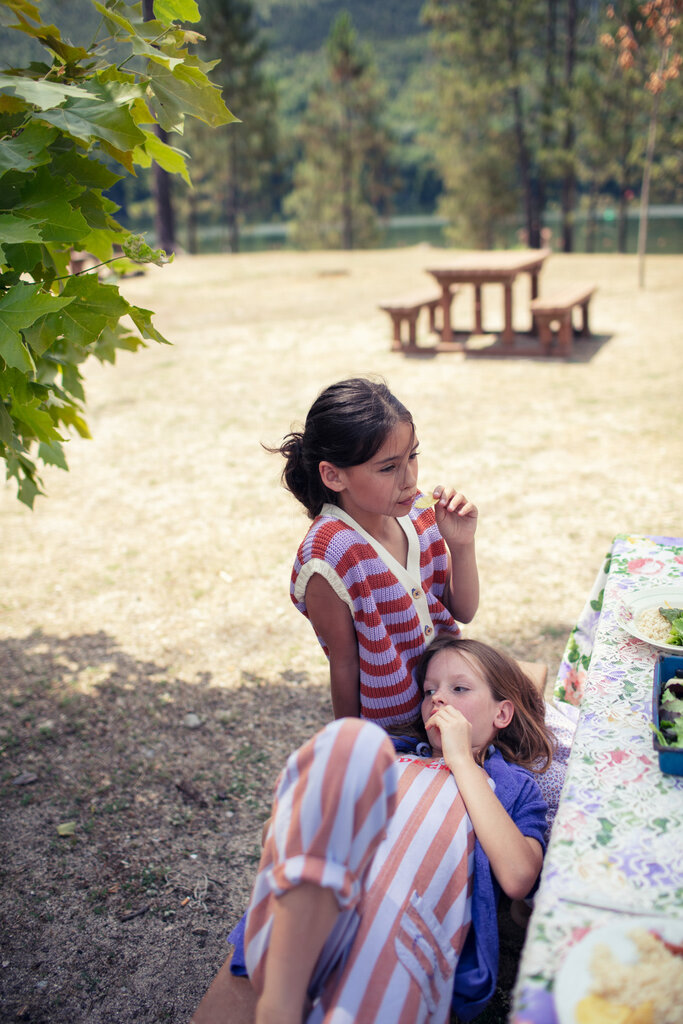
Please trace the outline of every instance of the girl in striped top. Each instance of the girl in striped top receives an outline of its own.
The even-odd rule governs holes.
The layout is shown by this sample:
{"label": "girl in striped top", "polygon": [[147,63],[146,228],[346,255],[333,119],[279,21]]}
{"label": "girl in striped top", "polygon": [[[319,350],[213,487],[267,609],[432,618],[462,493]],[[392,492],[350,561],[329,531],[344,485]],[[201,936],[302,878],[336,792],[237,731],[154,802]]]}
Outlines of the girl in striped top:
{"label": "girl in striped top", "polygon": [[246,923],[245,954],[249,976],[258,996],[255,1024],[344,1024],[445,1024],[453,1006],[467,1020],[478,1014],[496,986],[497,950],[480,948],[495,930],[496,894],[502,889],[513,899],[528,895],[540,872],[544,849],[545,803],[527,767],[543,768],[552,755],[552,743],[544,722],[543,702],[532,683],[512,660],[483,644],[444,636],[431,645],[417,672],[422,686],[421,714],[429,740],[428,757],[406,753],[396,759],[389,737],[372,723],[347,718],[332,723],[290,757],[280,781]]}
{"label": "girl in striped top", "polygon": [[418,487],[418,441],[412,416],[383,383],[355,377],[329,386],[319,395],[309,411],[303,431],[292,431],[277,450],[287,459],[282,480],[314,520],[297,553],[292,572],[290,591],[295,606],[309,619],[328,658],[334,717],[361,716],[389,729],[400,728],[416,719],[421,704],[413,672],[420,656],[439,632],[459,633],[457,622],[470,622],[478,607],[479,589],[474,539],[478,509],[453,487],[436,486],[430,507],[422,507]]}

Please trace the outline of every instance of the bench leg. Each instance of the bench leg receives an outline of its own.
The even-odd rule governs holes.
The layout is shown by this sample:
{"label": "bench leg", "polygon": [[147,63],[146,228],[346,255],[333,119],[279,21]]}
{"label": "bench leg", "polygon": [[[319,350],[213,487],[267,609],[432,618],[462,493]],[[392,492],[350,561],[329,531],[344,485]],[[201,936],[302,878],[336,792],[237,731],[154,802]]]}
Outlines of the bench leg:
{"label": "bench leg", "polygon": [[567,356],[571,355],[573,336],[572,315],[571,308],[559,317],[558,343],[560,354]]}
{"label": "bench leg", "polygon": [[417,348],[416,333],[416,326],[419,313],[419,309],[406,315],[405,319],[407,320],[408,326],[408,341],[406,347],[406,351],[414,350]]}
{"label": "bench leg", "polygon": [[441,334],[442,342],[449,343],[452,341],[452,335],[453,331],[451,319],[451,309],[452,295],[450,287],[447,284],[442,287],[442,293],[440,305],[441,307]]}
{"label": "bench leg", "polygon": [[482,286],[475,283],[474,288],[474,333],[480,336],[483,332]]}
{"label": "bench leg", "polygon": [[541,347],[544,355],[549,355],[552,343],[553,336],[551,328],[551,320],[549,316],[538,313],[536,317],[538,328],[538,334]]}
{"label": "bench leg", "polygon": [[398,351],[402,350],[401,329],[401,323],[402,317],[398,314],[390,313],[393,327],[393,334],[391,347],[391,351]]}
{"label": "bench leg", "polygon": [[512,283],[504,283],[504,327],[502,335],[502,340],[505,345],[511,345],[514,341],[514,333],[512,323]]}
{"label": "bench leg", "polygon": [[589,301],[588,299],[586,302],[581,304],[581,324],[579,332],[580,336],[585,337],[590,336],[591,333],[589,325],[588,311]]}
{"label": "bench leg", "polygon": [[442,333],[442,339],[443,337],[444,324],[451,325],[452,308],[452,304],[458,289],[457,287],[451,287],[443,297],[439,305],[442,317],[440,328],[436,328]]}

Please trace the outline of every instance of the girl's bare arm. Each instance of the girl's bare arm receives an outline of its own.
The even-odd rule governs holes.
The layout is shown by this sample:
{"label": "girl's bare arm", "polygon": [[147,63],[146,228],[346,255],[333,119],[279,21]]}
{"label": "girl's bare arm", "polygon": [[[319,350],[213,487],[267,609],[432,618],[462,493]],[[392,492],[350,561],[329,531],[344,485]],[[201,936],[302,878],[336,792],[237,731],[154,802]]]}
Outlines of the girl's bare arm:
{"label": "girl's bare arm", "polygon": [[462,623],[468,623],[473,619],[479,605],[479,581],[475,550],[474,539],[471,544],[463,545],[456,548],[449,548],[449,576],[447,585],[444,591],[443,602],[456,620]]}
{"label": "girl's bare arm", "polygon": [[437,726],[444,759],[453,774],[464,802],[475,833],[490,863],[492,871],[505,893],[512,899],[521,899],[528,895],[540,873],[543,861],[542,846],[536,839],[523,835],[490,787],[488,774],[475,762],[470,745],[471,728],[469,723],[457,709],[449,706],[439,709],[427,722],[428,731]]}
{"label": "girl's bare arm", "polygon": [[310,579],[306,588],[306,606],[309,618],[317,634],[326,646],[329,655],[331,694],[334,717],[360,717],[360,679],[358,645],[352,616],[347,606],[322,576],[316,573]]}
{"label": "girl's bare arm", "polygon": [[478,518],[478,509],[464,495],[453,488],[445,488],[438,486],[434,493],[440,496],[435,508],[436,522],[448,548],[449,562],[449,575],[443,598],[443,602],[457,621],[467,623],[473,619],[479,604],[479,580],[475,549],[475,534]]}

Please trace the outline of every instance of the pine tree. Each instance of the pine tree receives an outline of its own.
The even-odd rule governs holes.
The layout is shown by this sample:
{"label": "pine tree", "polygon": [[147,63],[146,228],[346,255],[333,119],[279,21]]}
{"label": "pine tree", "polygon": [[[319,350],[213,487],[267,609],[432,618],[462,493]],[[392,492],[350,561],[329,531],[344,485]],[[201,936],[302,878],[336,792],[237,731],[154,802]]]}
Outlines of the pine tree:
{"label": "pine tree", "polygon": [[680,97],[680,73],[683,66],[683,0],[649,0],[639,3],[632,0],[622,0],[608,8],[608,17],[616,23],[615,33],[604,33],[602,40],[604,45],[618,54],[617,63],[624,72],[640,74],[643,88],[650,98],[646,148],[642,180],[638,243],[639,286],[644,287],[644,271],[647,240],[649,198],[662,99],[667,86],[677,84]]}
{"label": "pine tree", "polygon": [[267,45],[256,22],[252,0],[201,0],[201,31],[206,38],[201,48],[203,59],[219,61],[212,72],[212,79],[230,94],[232,106],[241,123],[232,125],[234,132],[209,133],[200,125],[194,126],[188,148],[200,171],[199,175],[192,174],[197,187],[188,200],[189,230],[193,229],[192,219],[201,210],[222,208],[224,221],[227,225],[230,251],[237,252],[240,246],[240,228],[244,219],[261,204],[265,205],[267,214],[271,212],[273,204],[263,193],[273,189],[278,174],[277,155],[276,90],[263,69]]}
{"label": "pine tree", "polygon": [[[577,189],[575,144],[578,129],[574,105],[574,80],[590,30],[588,0],[443,0],[427,0],[423,16],[432,29],[433,44],[440,61],[436,94],[440,117],[439,164],[449,193],[444,212],[479,245],[498,240],[501,217],[515,209],[522,210],[528,244],[535,248],[541,244],[544,210],[556,181],[563,214],[563,248],[572,248],[572,221]],[[470,191],[475,195],[476,211],[472,206]]]}
{"label": "pine tree", "polygon": [[390,166],[391,137],[382,123],[384,94],[378,82],[370,49],[358,42],[350,15],[343,11],[334,22],[327,43],[328,80],[317,85],[312,91],[299,134],[303,155],[294,172],[294,189],[285,202],[285,210],[293,218],[292,237],[301,246],[351,249],[369,245],[376,241],[378,213],[384,213],[395,185]]}
{"label": "pine tree", "polygon": [[605,193],[616,198],[617,214],[617,251],[627,252],[628,203],[642,174],[643,142],[647,117],[644,100],[635,75],[631,72],[619,73],[615,67],[613,56],[596,38],[596,43],[576,76],[576,106],[582,112],[577,144],[578,172],[587,195],[587,219],[585,249],[590,252],[594,251],[600,195]]}

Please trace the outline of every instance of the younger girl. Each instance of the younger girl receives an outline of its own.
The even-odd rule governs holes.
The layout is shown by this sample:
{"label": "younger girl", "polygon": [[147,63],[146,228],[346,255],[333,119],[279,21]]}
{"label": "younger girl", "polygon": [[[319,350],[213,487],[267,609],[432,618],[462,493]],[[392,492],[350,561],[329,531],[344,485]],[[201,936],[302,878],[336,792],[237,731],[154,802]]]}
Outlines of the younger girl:
{"label": "younger girl", "polygon": [[289,587],[294,604],[310,621],[330,663],[331,692],[334,716],[360,716],[388,728],[413,721],[420,706],[413,670],[421,654],[439,632],[459,633],[457,621],[470,622],[478,606],[479,590],[474,541],[478,510],[463,494],[442,486],[434,488],[435,507],[420,507],[418,487],[418,440],[411,415],[383,383],[356,377],[331,385],[319,395],[308,413],[303,431],[291,432],[277,450],[286,458],[283,483],[300,500],[313,522],[297,553]]}
{"label": "younger girl", "polygon": [[[512,899],[525,897],[537,882],[545,846],[545,803],[528,769],[542,771],[552,756],[552,741],[545,727],[543,699],[515,662],[486,645],[445,634],[431,644],[418,667],[417,678],[422,689],[421,714],[430,744],[395,759],[389,738],[372,723],[347,718],[331,723],[291,757],[280,781],[246,923],[244,951],[249,976],[257,995],[256,1024],[291,1024],[361,1020],[367,1024],[446,1022],[453,1007],[465,1021],[481,1012],[495,989],[498,960],[496,904],[501,887]],[[224,967],[192,1020],[197,1024],[235,1020],[231,978]]]}

